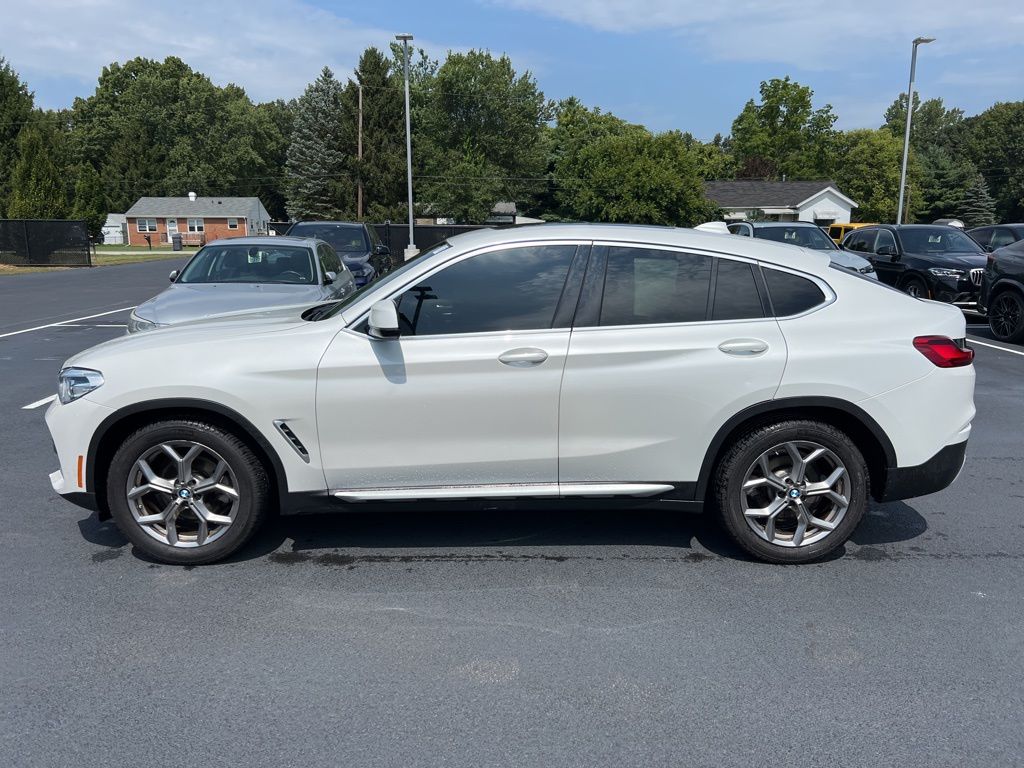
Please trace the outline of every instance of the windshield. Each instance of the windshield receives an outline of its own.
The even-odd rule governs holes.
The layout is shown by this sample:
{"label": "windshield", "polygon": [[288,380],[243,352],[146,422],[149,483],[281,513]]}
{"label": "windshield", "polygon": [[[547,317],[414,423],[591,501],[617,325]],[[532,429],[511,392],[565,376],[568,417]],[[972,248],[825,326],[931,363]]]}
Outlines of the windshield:
{"label": "windshield", "polygon": [[834,242],[817,226],[772,226],[755,228],[755,237],[812,249],[829,251],[836,250]]}
{"label": "windshield", "polygon": [[189,284],[208,283],[257,283],[314,284],[317,274],[310,249],[300,246],[287,246],[228,244],[205,246],[198,252],[183,270],[176,282]]}
{"label": "windshield", "polygon": [[294,224],[288,232],[289,236],[318,238],[328,243],[338,252],[360,252],[364,253],[370,250],[365,231],[361,225],[351,224],[317,223],[301,223]]}
{"label": "windshield", "polygon": [[371,290],[382,288],[402,277],[409,268],[426,258],[446,250],[451,247],[447,242],[442,242],[434,247],[390,272],[385,276],[377,281],[366,284],[344,299],[334,303],[318,306],[306,312],[302,317],[307,320],[318,321],[333,317],[363,297]]}
{"label": "windshield", "polygon": [[934,253],[955,252],[984,253],[981,248],[972,238],[955,228],[944,227],[917,227],[900,229],[899,234],[904,250],[911,253]]}

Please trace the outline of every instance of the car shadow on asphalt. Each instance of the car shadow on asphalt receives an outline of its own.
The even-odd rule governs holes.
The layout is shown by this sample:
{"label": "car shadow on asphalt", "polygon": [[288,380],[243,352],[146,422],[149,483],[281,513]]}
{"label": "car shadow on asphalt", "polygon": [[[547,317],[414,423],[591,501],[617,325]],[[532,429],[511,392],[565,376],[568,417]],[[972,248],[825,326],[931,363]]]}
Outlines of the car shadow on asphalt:
{"label": "car shadow on asphalt", "polygon": [[[432,512],[387,511],[278,517],[269,520],[251,542],[225,561],[237,563],[264,558],[280,564],[318,563],[335,565],[394,562],[483,562],[543,560],[558,561],[578,560],[697,561],[720,559],[754,561],[733,542],[713,513],[695,513],[645,508],[638,509],[550,511],[503,509]],[[873,504],[847,544],[830,554],[825,561],[852,557],[869,560],[888,559],[884,546],[914,540],[927,530],[927,520],[903,501],[882,505]],[[130,545],[111,520],[100,522],[95,513],[78,522],[83,539],[106,549],[92,555],[97,563],[120,555],[127,547],[139,559],[151,562],[150,558]]]}

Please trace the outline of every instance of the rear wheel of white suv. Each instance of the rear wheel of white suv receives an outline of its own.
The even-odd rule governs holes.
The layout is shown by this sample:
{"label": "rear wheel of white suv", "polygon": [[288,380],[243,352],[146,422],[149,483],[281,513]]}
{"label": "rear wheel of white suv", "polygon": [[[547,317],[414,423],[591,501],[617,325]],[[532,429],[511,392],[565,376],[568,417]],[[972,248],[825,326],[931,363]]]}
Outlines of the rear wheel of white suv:
{"label": "rear wheel of white suv", "polygon": [[741,547],[759,559],[777,563],[803,563],[820,559],[844,543],[859,523],[867,506],[869,479],[865,459],[848,435],[830,425],[816,421],[794,420],[756,427],[736,440],[727,450],[718,466],[715,494],[726,528]]}
{"label": "rear wheel of white suv", "polygon": [[224,558],[242,546],[255,531],[269,510],[270,484],[265,468],[250,448],[236,436],[213,425],[191,420],[168,420],[145,426],[128,437],[113,457],[107,476],[107,499],[114,521],[131,542],[156,560],[173,564],[204,564]]}

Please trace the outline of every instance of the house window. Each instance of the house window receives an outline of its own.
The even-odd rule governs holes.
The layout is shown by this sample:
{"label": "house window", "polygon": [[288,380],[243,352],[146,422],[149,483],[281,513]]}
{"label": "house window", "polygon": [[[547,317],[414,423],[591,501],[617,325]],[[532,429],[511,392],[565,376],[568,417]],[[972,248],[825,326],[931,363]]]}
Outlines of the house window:
{"label": "house window", "polygon": [[204,220],[201,218],[190,218],[187,220],[188,230],[191,233],[200,233],[204,232]]}
{"label": "house window", "polygon": [[227,218],[227,226],[229,230],[238,230],[238,218]]}
{"label": "house window", "polygon": [[157,220],[154,218],[139,218],[136,220],[137,224],[137,231],[140,233],[153,233],[157,232]]}

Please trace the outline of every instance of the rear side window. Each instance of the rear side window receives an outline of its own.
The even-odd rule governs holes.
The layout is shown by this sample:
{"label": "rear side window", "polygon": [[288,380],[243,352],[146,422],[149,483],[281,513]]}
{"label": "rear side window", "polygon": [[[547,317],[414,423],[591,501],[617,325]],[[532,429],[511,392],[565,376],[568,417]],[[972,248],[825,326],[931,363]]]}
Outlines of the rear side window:
{"label": "rear side window", "polygon": [[762,318],[764,314],[752,267],[749,263],[719,259],[712,315],[712,320],[724,320]]}
{"label": "rear side window", "polygon": [[982,228],[984,229],[974,230],[967,233],[982,246],[988,246],[993,235],[993,228]]}
{"label": "rear side window", "polygon": [[857,230],[850,234],[847,238],[844,245],[847,250],[874,253],[874,242],[876,235],[876,230]]}
{"label": "rear side window", "polygon": [[325,244],[321,244],[318,248],[318,252],[323,272],[334,272],[339,275],[343,270],[340,259],[334,250],[329,246]]}
{"label": "rear side window", "polygon": [[398,300],[399,320],[403,336],[546,329],[551,327],[572,259],[576,251],[576,245],[550,245],[512,248],[481,254],[453,264],[426,278],[418,285],[402,294]]}
{"label": "rear side window", "polygon": [[628,247],[610,247],[608,251],[604,291],[599,324],[603,326],[672,323],[702,321],[706,319],[712,260],[710,257],[665,250]]}
{"label": "rear side window", "polygon": [[764,274],[772,304],[774,317],[785,317],[795,315],[809,310],[819,305],[825,300],[825,296],[821,289],[812,281],[796,275],[768,268],[762,268]]}

